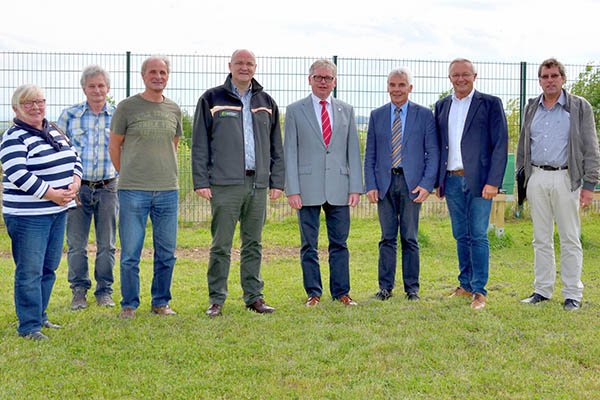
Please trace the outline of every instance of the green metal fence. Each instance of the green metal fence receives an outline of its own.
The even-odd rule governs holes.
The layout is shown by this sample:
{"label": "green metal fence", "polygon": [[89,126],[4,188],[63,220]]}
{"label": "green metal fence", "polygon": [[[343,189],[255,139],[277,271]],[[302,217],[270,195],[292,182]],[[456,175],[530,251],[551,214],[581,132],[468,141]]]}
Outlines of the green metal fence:
{"label": "green metal fence", "polygon": [[[413,75],[413,90],[410,100],[429,107],[452,88],[448,76],[448,60],[368,59],[321,55],[316,57],[257,57],[257,71],[255,77],[275,99],[284,114],[287,105],[309,94],[308,69],[314,60],[322,57],[331,58],[338,65],[338,82],[334,96],[354,106],[363,149],[370,111],[390,101],[386,89],[386,79],[389,71],[400,66],[408,67]],[[0,130],[5,130],[13,116],[10,106],[10,99],[15,88],[23,83],[33,83],[43,87],[47,101],[47,119],[56,120],[63,108],[85,100],[79,84],[80,73],[88,64],[99,64],[111,74],[111,89],[109,95],[116,104],[129,95],[144,91],[140,72],[141,62],[151,54],[63,53],[0,52]],[[511,139],[510,153],[516,150],[521,110],[527,98],[535,96],[541,92],[538,84],[536,63],[508,63],[473,60],[478,73],[475,86],[480,91],[498,96],[503,100],[508,120]],[[172,70],[165,95],[178,103],[188,116],[192,116],[198,99],[206,89],[222,84],[228,72],[229,56],[191,55],[169,55]],[[210,219],[210,206],[192,192],[189,147],[183,142],[180,151],[180,216],[184,221],[205,221]],[[270,203],[269,218],[277,219],[293,214],[284,199]],[[376,210],[363,197],[360,204],[352,213],[357,216],[371,215]],[[574,80],[586,66],[567,64],[567,79]],[[437,211],[424,206],[424,214]]]}

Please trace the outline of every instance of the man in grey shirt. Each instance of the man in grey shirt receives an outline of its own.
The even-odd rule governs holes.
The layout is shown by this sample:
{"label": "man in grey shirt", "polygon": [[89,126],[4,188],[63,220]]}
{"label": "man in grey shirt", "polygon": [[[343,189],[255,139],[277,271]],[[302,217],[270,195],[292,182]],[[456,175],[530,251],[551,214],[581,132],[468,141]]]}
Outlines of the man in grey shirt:
{"label": "man in grey shirt", "polygon": [[564,66],[553,57],[542,63],[538,70],[539,83],[543,90],[543,94],[529,101],[526,107],[518,146],[516,168],[524,168],[527,191],[533,224],[534,271],[535,277],[533,294],[521,302],[533,304],[548,300],[552,297],[556,273],[553,238],[555,220],[560,238],[561,253],[560,260],[565,311],[580,309],[583,290],[581,279],[583,254],[580,238],[581,227],[578,208],[587,206],[592,203],[594,189],[600,178],[600,157],[592,107],[585,99],[568,93],[563,88],[566,78]]}

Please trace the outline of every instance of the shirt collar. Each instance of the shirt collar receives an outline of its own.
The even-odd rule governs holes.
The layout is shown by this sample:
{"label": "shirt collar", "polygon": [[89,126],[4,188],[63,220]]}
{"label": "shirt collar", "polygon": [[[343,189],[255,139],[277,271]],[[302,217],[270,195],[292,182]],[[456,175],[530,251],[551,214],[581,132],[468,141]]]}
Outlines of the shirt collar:
{"label": "shirt collar", "polygon": [[395,103],[390,103],[392,108],[392,112],[396,112],[394,111],[398,108],[400,108],[400,113],[402,114],[406,112],[408,107],[409,101],[403,104],[403,105],[399,107],[394,104]]}
{"label": "shirt collar", "polygon": [[[564,109],[566,102],[566,98],[565,91],[563,88],[561,91],[561,94],[558,99],[557,104],[560,104]],[[544,96],[543,93],[540,97],[538,104],[544,106]]]}
{"label": "shirt collar", "polygon": [[474,87],[471,92],[467,96],[462,99],[458,99],[453,91],[452,97],[452,100],[455,101],[460,101],[471,100],[474,94],[475,90]]}
{"label": "shirt collar", "polygon": [[[311,97],[313,101],[313,103],[320,106],[321,105],[320,103],[322,100],[316,96],[315,97],[314,93],[311,93]],[[325,100],[330,106],[331,104],[331,95],[329,95]]]}
{"label": "shirt collar", "polygon": [[[80,104],[81,106],[76,113],[75,113],[78,118],[82,117],[86,110],[90,110],[90,112],[92,112],[87,101],[84,102]],[[113,112],[113,108],[110,103],[106,101],[104,106],[100,113],[105,113],[110,116],[111,116]]]}
{"label": "shirt collar", "polygon": [[[241,94],[240,93],[238,89],[233,82],[232,80],[231,83],[233,93],[240,97],[240,98],[244,96]],[[245,91],[244,95],[251,93],[252,89],[252,82],[247,91]]]}

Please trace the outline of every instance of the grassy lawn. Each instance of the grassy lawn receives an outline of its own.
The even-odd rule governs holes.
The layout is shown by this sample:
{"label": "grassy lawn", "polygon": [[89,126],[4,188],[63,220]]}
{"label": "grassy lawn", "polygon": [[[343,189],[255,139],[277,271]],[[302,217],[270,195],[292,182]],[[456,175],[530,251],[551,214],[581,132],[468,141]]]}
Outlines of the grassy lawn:
{"label": "grassy lawn", "polygon": [[[146,252],[141,267],[141,303],[136,320],[118,320],[119,307],[104,310],[92,303],[88,309],[72,312],[69,308],[71,295],[67,280],[66,256],[61,264],[48,311],[50,320],[63,326],[60,331],[45,331],[53,340],[39,344],[17,337],[13,295],[13,264],[6,230],[0,228],[0,334],[0,398],[107,399],[377,399],[427,398],[436,399],[600,399],[600,215],[590,215],[583,218],[584,254],[584,306],[577,312],[563,311],[560,277],[552,300],[532,307],[518,302],[532,292],[533,276],[531,238],[531,221],[507,221],[505,240],[493,239],[488,304],[484,310],[472,311],[466,298],[446,299],[457,284],[456,254],[448,219],[430,217],[421,221],[421,302],[408,302],[403,298],[400,272],[394,297],[385,303],[371,299],[377,288],[378,221],[374,218],[353,219],[350,237],[352,296],[360,305],[351,309],[330,301],[327,288],[324,301],[315,309],[306,309],[298,252],[299,234],[295,217],[266,225],[264,235],[263,289],[267,303],[278,309],[273,315],[258,315],[244,309],[239,281],[239,256],[235,253],[230,276],[229,295],[222,317],[211,320],[204,315],[208,302],[206,275],[210,235],[205,225],[180,225],[178,258],[173,281],[171,306],[179,315],[165,319],[150,314],[151,252]],[[116,269],[115,300],[120,300],[118,265]],[[328,288],[328,265],[323,261],[324,286]],[[149,236],[145,247],[152,248]],[[324,228],[321,243],[325,244]]]}

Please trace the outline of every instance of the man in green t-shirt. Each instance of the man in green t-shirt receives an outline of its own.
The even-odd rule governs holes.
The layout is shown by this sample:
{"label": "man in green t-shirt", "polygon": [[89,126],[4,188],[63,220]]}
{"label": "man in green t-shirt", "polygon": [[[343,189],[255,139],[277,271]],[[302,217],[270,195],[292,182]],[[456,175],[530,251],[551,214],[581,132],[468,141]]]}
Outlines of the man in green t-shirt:
{"label": "man in green t-shirt", "polygon": [[171,297],[170,288],[175,259],[178,212],[177,148],[182,131],[182,114],[178,105],[162,95],[170,74],[170,62],[166,57],[154,56],[143,61],[141,75],[145,85],[145,91],[124,100],[119,104],[112,118],[109,146],[109,152],[115,168],[119,173],[118,193],[119,201],[119,233],[121,244],[120,270],[122,299],[120,318],[134,318],[139,304],[139,265],[148,215],[152,222],[154,249],[154,272],[151,290],[152,298],[152,312],[161,315],[175,315],[169,304]]}

